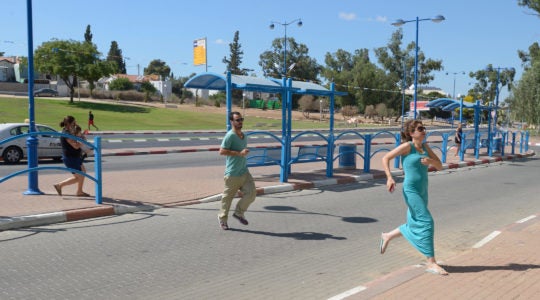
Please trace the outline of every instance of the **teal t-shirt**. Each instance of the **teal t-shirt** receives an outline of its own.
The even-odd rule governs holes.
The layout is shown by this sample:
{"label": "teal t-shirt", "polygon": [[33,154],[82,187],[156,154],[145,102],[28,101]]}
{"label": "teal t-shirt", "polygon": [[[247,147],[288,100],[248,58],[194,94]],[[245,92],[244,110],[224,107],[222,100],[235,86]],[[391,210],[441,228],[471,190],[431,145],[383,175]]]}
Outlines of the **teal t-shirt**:
{"label": "teal t-shirt", "polygon": [[[240,176],[244,174],[248,171],[247,165],[247,161],[246,157],[238,156],[226,156],[225,176]],[[247,148],[247,137],[244,133],[244,137],[242,140],[233,130],[229,130],[225,135],[221,144],[221,148],[225,149],[239,152],[246,148]]]}

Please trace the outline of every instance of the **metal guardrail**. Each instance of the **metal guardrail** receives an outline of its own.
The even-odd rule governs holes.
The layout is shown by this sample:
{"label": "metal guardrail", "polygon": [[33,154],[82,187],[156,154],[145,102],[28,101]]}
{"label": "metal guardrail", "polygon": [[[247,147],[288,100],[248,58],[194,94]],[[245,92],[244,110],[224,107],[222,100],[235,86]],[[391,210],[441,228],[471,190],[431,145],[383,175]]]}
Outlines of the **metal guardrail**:
{"label": "metal guardrail", "polygon": [[94,176],[71,168],[54,166],[39,166],[18,171],[10,174],[4,177],[0,178],[0,184],[14,177],[24,174],[30,174],[47,170],[59,170],[82,175],[95,182],[95,196],[97,204],[102,204],[102,175],[101,156],[102,152],[101,141],[101,137],[99,136],[94,137],[93,144],[81,138],[71,135],[58,132],[35,132],[31,133],[28,133],[15,136],[0,141],[0,145],[17,139],[41,136],[51,136],[66,137],[81,142],[89,148],[94,150]]}

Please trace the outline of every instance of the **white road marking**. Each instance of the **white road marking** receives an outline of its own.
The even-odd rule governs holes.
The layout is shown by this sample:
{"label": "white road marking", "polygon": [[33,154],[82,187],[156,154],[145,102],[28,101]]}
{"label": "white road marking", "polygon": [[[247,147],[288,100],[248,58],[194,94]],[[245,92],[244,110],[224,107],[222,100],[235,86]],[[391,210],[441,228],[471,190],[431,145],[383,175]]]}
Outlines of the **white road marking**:
{"label": "white road marking", "polygon": [[492,240],[502,232],[498,231],[494,231],[483,239],[474,245],[473,248],[479,248],[486,244],[490,241]]}
{"label": "white road marking", "polygon": [[524,223],[530,220],[535,218],[536,216],[537,215],[532,215],[530,216],[517,221],[516,223]]}
{"label": "white road marking", "polygon": [[170,141],[170,139],[156,139],[160,142],[166,142]]}
{"label": "white road marking", "polygon": [[340,294],[332,297],[327,300],[341,300],[346,298],[350,296],[360,292],[368,288],[364,287],[365,286],[359,286],[354,288]]}

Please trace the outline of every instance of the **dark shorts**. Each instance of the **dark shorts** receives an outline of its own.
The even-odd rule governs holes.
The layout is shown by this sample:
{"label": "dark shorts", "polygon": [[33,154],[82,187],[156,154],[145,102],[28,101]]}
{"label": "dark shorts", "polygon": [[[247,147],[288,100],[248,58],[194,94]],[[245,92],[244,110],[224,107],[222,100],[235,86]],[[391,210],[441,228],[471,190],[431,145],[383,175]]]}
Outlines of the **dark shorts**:
{"label": "dark shorts", "polygon": [[66,167],[80,171],[82,171],[81,167],[83,162],[81,157],[65,156],[63,156],[63,161]]}

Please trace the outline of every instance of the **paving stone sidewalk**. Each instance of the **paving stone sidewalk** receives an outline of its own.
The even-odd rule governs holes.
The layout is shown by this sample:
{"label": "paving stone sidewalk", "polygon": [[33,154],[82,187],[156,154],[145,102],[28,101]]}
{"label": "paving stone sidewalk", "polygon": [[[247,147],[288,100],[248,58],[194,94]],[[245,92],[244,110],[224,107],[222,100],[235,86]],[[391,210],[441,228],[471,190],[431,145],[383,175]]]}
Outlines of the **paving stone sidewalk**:
{"label": "paving stone sidewalk", "polygon": [[423,266],[411,266],[394,272],[367,284],[352,292],[352,296],[343,295],[340,299],[354,300],[367,299],[538,299],[540,292],[540,256],[538,252],[540,245],[540,214],[536,214],[493,232],[484,244],[480,242],[471,249],[442,263],[450,275],[446,276],[435,275],[425,272]]}

